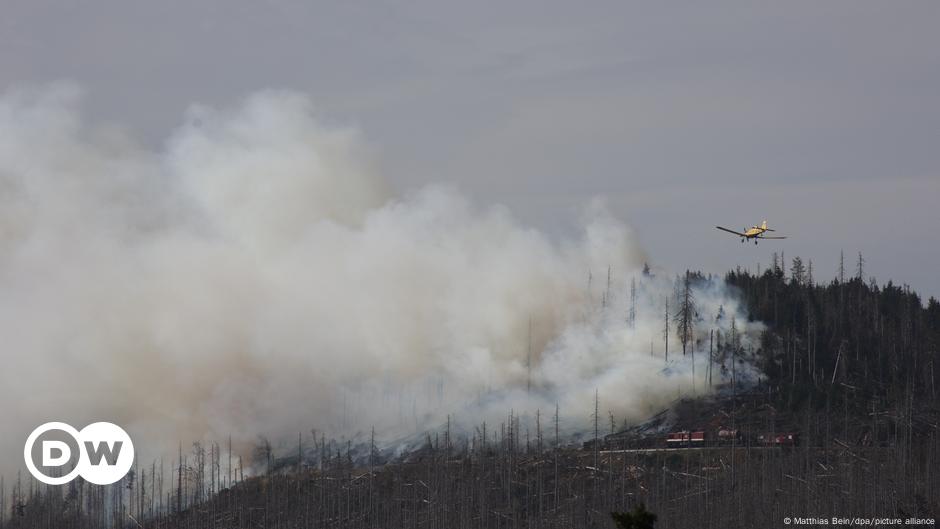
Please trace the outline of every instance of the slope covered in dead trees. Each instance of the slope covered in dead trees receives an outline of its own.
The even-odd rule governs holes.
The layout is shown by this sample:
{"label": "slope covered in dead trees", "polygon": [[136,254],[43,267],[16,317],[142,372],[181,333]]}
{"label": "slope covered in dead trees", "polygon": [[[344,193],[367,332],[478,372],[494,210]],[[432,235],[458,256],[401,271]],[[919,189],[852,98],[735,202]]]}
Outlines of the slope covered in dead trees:
{"label": "slope covered in dead trees", "polygon": [[[114,487],[45,487],[17,479],[14,497],[4,495],[3,529],[122,527],[173,528],[328,527],[369,528],[615,528],[610,512],[631,512],[641,503],[656,516],[657,528],[780,527],[785,517],[850,516],[935,520],[940,512],[940,401],[936,386],[940,368],[940,305],[934,298],[925,302],[907,286],[883,285],[864,275],[864,261],[859,257],[854,275],[841,268],[835,279],[817,283],[811,262],[796,258],[785,265],[775,257],[773,266],[758,274],[735,270],[724,277],[746,302],[750,318],[767,324],[758,346],[742,350],[731,335],[714,337],[713,364],[737,357],[760,366],[760,383],[742,392],[722,392],[716,397],[678,401],[672,409],[650,422],[656,427],[627,429],[607,438],[597,427],[587,435],[599,439],[584,446],[565,445],[542,424],[529,440],[511,419],[478,442],[451,433],[449,426],[428,434],[423,447],[399,459],[383,459],[371,442],[357,459],[353,445],[322,440],[312,450],[276,455],[265,441],[254,451],[262,475],[245,479],[220,474],[216,448],[182,457],[167,476],[131,477]],[[665,322],[684,349],[709,351],[709,343],[696,343],[690,328],[698,326],[689,285],[709,278],[691,271],[679,277]],[[745,433],[739,442],[678,450],[646,450],[666,428],[716,429],[731,422]],[[768,447],[751,442],[758,431],[800,431],[800,446]]]}

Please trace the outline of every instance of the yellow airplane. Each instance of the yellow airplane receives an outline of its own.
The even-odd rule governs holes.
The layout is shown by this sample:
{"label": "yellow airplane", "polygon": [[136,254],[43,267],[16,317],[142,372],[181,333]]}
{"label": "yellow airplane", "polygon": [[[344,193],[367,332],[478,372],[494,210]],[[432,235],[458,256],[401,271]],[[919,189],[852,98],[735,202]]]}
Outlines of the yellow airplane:
{"label": "yellow airplane", "polygon": [[742,244],[747,240],[754,239],[755,246],[758,242],[758,239],[787,239],[783,236],[769,236],[765,235],[765,232],[773,232],[774,230],[767,227],[767,222],[765,219],[760,226],[754,226],[741,232],[734,231],[720,226],[716,226],[717,229],[721,230],[740,236]]}

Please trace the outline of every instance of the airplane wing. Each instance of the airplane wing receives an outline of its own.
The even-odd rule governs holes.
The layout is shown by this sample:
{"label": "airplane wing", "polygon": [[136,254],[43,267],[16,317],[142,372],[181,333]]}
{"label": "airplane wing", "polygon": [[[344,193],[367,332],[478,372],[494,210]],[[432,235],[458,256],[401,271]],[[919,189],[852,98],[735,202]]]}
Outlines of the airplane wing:
{"label": "airplane wing", "polygon": [[788,237],[782,236],[758,236],[758,238],[763,239],[785,239]]}
{"label": "airplane wing", "polygon": [[747,236],[743,233],[742,233],[725,228],[720,226],[716,226],[717,229],[721,230],[740,236],[744,237]]}

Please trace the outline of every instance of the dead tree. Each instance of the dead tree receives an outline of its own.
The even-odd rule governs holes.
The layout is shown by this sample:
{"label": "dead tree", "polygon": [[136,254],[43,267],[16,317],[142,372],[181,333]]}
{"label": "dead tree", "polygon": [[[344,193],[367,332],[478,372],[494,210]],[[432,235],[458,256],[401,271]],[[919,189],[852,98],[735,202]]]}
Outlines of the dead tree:
{"label": "dead tree", "polygon": [[668,297],[665,301],[664,314],[664,326],[663,330],[664,342],[664,348],[665,362],[668,362],[668,349],[669,327],[669,318],[670,320]]}
{"label": "dead tree", "polygon": [[696,311],[693,291],[692,290],[690,272],[687,271],[681,285],[678,285],[677,292],[677,311],[674,317],[676,324],[676,331],[683,348],[683,355],[687,355],[687,345],[692,340],[694,328],[694,322]]}

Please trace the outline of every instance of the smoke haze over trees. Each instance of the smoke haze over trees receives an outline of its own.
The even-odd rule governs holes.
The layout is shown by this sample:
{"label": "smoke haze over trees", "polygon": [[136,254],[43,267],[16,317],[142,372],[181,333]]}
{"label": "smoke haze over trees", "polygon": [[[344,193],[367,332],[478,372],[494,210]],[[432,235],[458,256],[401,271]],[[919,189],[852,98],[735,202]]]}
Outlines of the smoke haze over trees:
{"label": "smoke haze over trees", "polygon": [[[675,302],[673,278],[667,272],[642,273],[646,259],[631,230],[596,203],[587,205],[579,238],[557,241],[519,223],[504,207],[475,204],[451,188],[434,186],[401,197],[389,192],[352,130],[320,125],[308,98],[298,93],[270,91],[249,96],[237,107],[218,109],[194,104],[161,151],[145,150],[116,124],[92,125],[81,119],[81,91],[68,84],[10,90],[0,98],[0,329],[5,342],[0,398],[21,403],[3,410],[4,454],[19,454],[19,442],[36,425],[55,419],[80,425],[103,418],[122,425],[136,441],[142,457],[175,453],[179,439],[210,441],[229,437],[243,450],[264,434],[277,443],[311,427],[331,435],[365,437],[373,425],[387,440],[418,436],[451,417],[456,428],[468,429],[486,419],[496,421],[512,408],[522,417],[560,405],[569,431],[588,430],[595,391],[617,421],[639,418],[681,394],[706,390],[703,355],[692,379],[692,357],[674,354],[664,367],[663,314],[692,307]],[[729,327],[735,314],[739,336],[756,343],[762,324],[748,322],[720,279],[701,280],[695,283],[695,312],[683,310],[681,343],[704,339],[711,329]],[[730,317],[701,328],[690,319],[714,322],[720,309]],[[0,462],[10,476],[19,457]]]}
{"label": "smoke haze over trees", "polygon": [[[542,412],[531,424],[511,411],[495,423],[482,423],[469,433],[453,432],[450,421],[426,432],[426,441],[399,459],[388,461],[389,452],[377,449],[374,431],[363,459],[356,461],[350,441],[327,440],[315,432],[298,436],[294,456],[283,450],[276,455],[265,438],[256,443],[255,458],[260,477],[245,480],[219,457],[219,444],[180,449],[178,480],[165,487],[163,465],[147,467],[115,488],[35,488],[11,482],[13,514],[7,527],[105,527],[131,515],[149,527],[248,527],[277,524],[407,527],[419,526],[474,527],[536,526],[562,528],[615,526],[612,511],[644,513],[637,505],[645,504],[663,527],[778,526],[785,517],[852,516],[925,520],[938,517],[940,481],[940,410],[932,376],[940,330],[940,303],[931,298],[925,305],[910,289],[854,278],[820,285],[785,274],[781,260],[758,276],[745,271],[731,271],[726,279],[748,300],[747,315],[762,314],[769,320],[760,342],[743,348],[732,331],[717,340],[715,359],[722,370],[731,367],[730,358],[746,356],[765,368],[765,379],[745,391],[674,402],[671,410],[692,420],[675,428],[701,427],[710,414],[722,421],[732,420],[747,433],[738,447],[719,444],[687,451],[626,451],[597,432],[583,448],[560,441],[557,416]],[[798,447],[772,448],[754,442],[757,433],[796,431],[802,436]],[[673,282],[681,296],[682,286],[708,280],[692,271]],[[877,328],[867,331],[852,322],[863,313],[878,318]],[[810,304],[818,311],[808,319],[793,317]],[[607,403],[594,401],[593,417]],[[887,361],[884,372],[876,375],[881,358]],[[914,355],[922,368],[913,371]]]}

